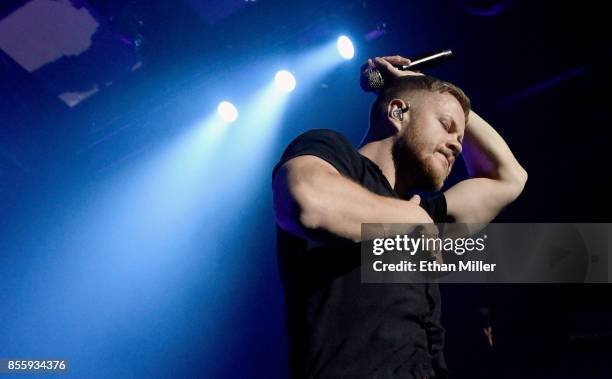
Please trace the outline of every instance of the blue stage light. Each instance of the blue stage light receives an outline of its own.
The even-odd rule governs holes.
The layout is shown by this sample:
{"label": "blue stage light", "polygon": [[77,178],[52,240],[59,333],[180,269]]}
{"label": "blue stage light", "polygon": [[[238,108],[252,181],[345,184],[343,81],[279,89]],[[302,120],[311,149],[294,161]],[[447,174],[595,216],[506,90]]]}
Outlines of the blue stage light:
{"label": "blue stage light", "polygon": [[293,91],[296,85],[296,81],[293,75],[289,72],[285,70],[281,70],[276,73],[275,78],[275,83],[277,88],[285,92],[289,92]]}
{"label": "blue stage light", "polygon": [[231,103],[227,101],[223,101],[218,105],[217,110],[218,113],[221,118],[225,121],[230,123],[235,121],[238,117],[238,111],[236,107]]}
{"label": "blue stage light", "polygon": [[352,59],[354,56],[354,47],[351,41],[348,37],[343,35],[343,36],[339,37],[337,41],[337,48],[341,56],[346,59]]}

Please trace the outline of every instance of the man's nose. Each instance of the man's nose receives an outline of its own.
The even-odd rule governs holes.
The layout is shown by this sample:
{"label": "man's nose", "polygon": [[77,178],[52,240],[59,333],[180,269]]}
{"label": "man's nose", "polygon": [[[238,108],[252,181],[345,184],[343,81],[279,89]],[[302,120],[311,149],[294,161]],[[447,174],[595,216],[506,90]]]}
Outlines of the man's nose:
{"label": "man's nose", "polygon": [[458,141],[453,139],[448,142],[446,146],[452,151],[455,157],[456,157],[461,154],[462,150],[462,146]]}

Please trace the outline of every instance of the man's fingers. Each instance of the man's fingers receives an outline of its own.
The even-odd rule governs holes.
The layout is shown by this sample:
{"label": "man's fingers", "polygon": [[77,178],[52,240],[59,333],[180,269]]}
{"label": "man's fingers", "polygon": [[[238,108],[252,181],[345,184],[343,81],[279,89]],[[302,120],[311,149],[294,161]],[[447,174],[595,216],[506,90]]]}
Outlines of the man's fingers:
{"label": "man's fingers", "polygon": [[382,57],[386,60],[391,63],[395,65],[409,65],[411,62],[411,60],[407,58],[397,55],[393,55],[395,56],[388,56]]}
{"label": "man's fingers", "polygon": [[393,68],[393,66],[390,62],[385,59],[381,57],[375,57],[374,59],[374,63],[378,66],[380,66],[388,68]]}
{"label": "man's fingers", "polygon": [[377,58],[374,58],[374,62],[378,68],[379,68],[395,76],[400,76],[401,71],[399,70],[395,67],[389,62],[383,58],[379,57],[375,57]]}
{"label": "man's fingers", "polygon": [[[411,76],[409,75],[416,76],[422,76],[423,74],[419,72],[412,71],[406,70],[400,70],[393,65],[394,64],[385,58],[389,57],[375,57],[373,63],[383,72],[391,75],[394,77]],[[398,61],[397,65],[403,64],[406,62],[410,63],[410,61],[404,58],[397,56],[405,61]],[[395,58],[396,60],[399,58]]]}
{"label": "man's fingers", "polygon": [[420,205],[421,199],[419,195],[413,195],[408,201],[412,202],[416,204]]}

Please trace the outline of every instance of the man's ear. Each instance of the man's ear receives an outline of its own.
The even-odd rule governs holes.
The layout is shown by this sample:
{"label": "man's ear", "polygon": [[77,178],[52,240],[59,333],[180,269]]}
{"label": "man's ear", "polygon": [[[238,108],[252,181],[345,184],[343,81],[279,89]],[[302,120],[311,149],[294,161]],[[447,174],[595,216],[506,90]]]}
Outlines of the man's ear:
{"label": "man's ear", "polygon": [[399,99],[394,99],[389,102],[388,109],[388,120],[391,125],[400,133],[402,129],[404,124],[403,121],[409,115],[405,114],[408,111],[409,107],[403,100]]}

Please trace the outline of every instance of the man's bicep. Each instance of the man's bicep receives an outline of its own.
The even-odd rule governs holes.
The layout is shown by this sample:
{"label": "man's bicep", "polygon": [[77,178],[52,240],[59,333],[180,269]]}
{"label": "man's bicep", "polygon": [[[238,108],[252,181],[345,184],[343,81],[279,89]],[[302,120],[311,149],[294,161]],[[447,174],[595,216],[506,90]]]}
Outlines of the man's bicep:
{"label": "man's bicep", "polygon": [[273,189],[274,205],[276,220],[281,228],[297,234],[301,234],[304,225],[304,211],[314,199],[314,181],[320,181],[320,177],[331,177],[340,176],[339,171],[331,164],[325,160],[313,155],[302,155],[290,159],[281,165],[275,174],[272,185]]}
{"label": "man's bicep", "polygon": [[448,216],[452,221],[462,223],[487,223],[493,220],[505,206],[514,200],[512,189],[504,183],[493,179],[485,178],[472,178],[461,181],[444,192],[447,203],[447,212]]}

